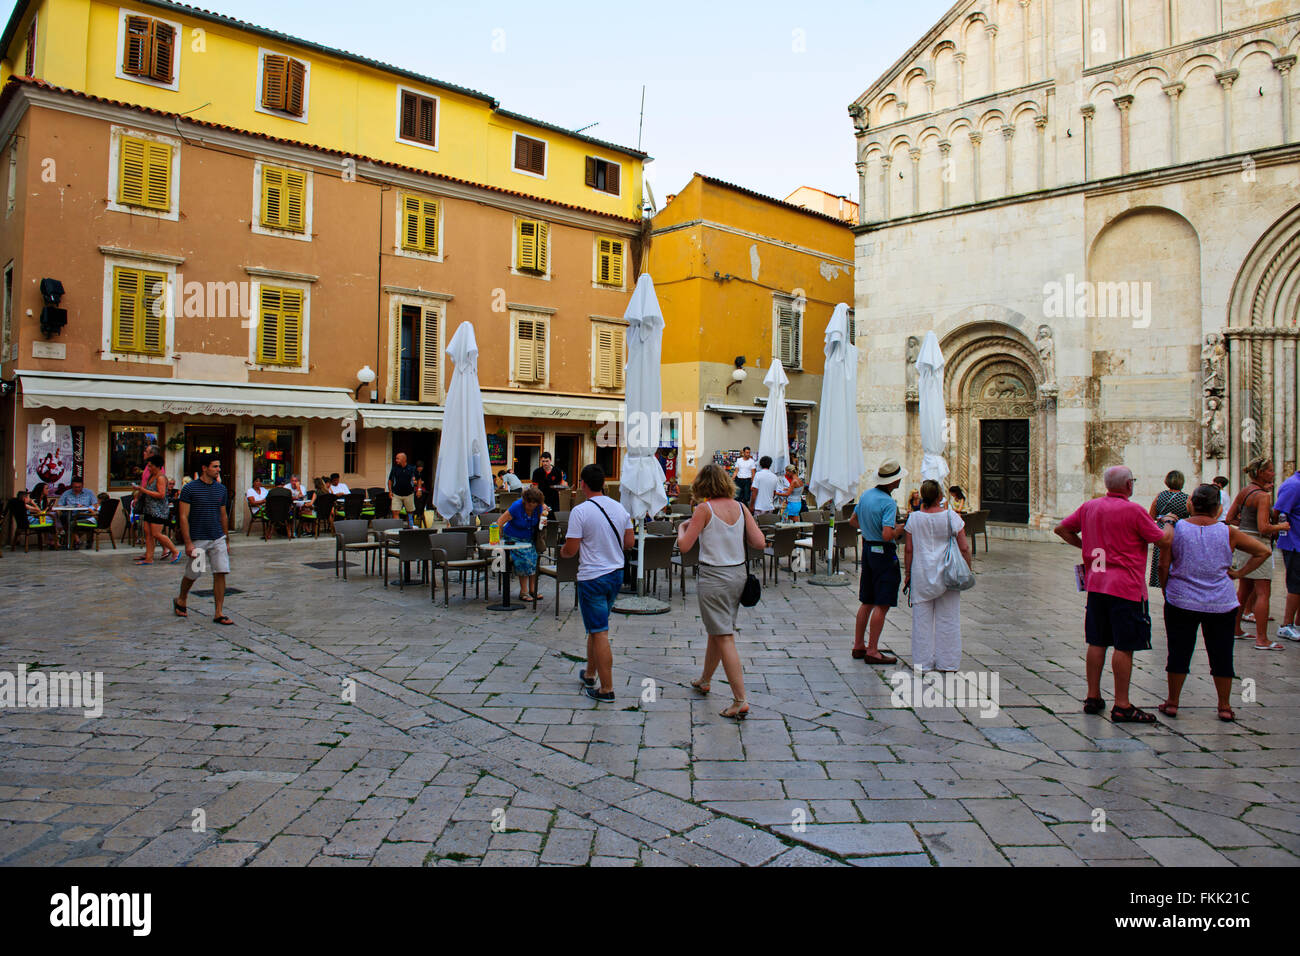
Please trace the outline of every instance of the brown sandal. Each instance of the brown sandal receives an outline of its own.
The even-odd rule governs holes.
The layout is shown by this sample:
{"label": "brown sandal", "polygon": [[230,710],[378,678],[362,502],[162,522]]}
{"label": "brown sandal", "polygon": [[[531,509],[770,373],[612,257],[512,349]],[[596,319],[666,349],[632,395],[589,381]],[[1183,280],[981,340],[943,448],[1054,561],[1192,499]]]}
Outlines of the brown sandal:
{"label": "brown sandal", "polygon": [[1127,708],[1113,707],[1111,711],[1111,719],[1113,723],[1131,723],[1151,724],[1158,723],[1157,717],[1130,704]]}
{"label": "brown sandal", "polygon": [[1157,710],[1162,714],[1173,719],[1177,719],[1179,706],[1175,704],[1171,704],[1166,701],[1158,705]]}
{"label": "brown sandal", "polygon": [[1218,720],[1225,722],[1235,722],[1235,713],[1231,707],[1220,707],[1218,710]]}
{"label": "brown sandal", "polygon": [[178,599],[173,599],[173,607],[175,615],[179,617],[187,617],[187,606],[180,603]]}

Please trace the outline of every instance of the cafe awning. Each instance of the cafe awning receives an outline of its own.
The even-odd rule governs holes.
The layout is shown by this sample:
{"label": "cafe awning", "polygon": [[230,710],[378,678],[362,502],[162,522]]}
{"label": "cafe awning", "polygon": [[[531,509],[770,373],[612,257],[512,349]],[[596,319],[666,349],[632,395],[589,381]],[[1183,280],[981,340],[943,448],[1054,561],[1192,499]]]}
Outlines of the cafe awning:
{"label": "cafe awning", "polygon": [[614,421],[618,419],[624,401],[621,397],[599,398],[586,398],[574,396],[540,395],[482,390],[484,415],[529,419],[538,419],[564,421]]}
{"label": "cafe awning", "polygon": [[433,430],[442,428],[444,408],[440,406],[385,404],[357,405],[363,427],[368,428],[385,428],[395,430]]}
{"label": "cafe awning", "polygon": [[53,372],[29,372],[18,370],[17,375],[25,408],[49,408],[223,417],[268,417],[342,420],[355,416],[357,407],[350,392],[345,389],[168,379],[132,376],[100,376]]}

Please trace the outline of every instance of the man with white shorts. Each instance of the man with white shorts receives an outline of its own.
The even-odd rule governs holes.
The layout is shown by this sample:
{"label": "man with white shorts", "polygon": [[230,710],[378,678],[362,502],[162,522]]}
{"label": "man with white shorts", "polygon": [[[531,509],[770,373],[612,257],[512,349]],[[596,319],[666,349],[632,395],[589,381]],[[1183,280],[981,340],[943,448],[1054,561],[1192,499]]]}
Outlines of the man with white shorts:
{"label": "man with white shorts", "polygon": [[185,485],[179,496],[179,527],[187,558],[178,597],[173,600],[174,614],[187,618],[187,596],[195,580],[207,569],[213,573],[214,623],[231,626],[234,621],[222,613],[227,575],[230,569],[228,545],[229,515],[227,507],[228,491],[220,481],[220,456],[214,453],[203,453],[197,462],[199,477]]}

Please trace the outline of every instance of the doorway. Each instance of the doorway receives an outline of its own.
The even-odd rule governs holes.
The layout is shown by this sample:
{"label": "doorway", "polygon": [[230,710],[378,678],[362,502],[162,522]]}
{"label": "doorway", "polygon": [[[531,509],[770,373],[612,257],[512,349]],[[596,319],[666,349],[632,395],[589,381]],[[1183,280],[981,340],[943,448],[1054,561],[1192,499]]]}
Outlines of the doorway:
{"label": "doorway", "polygon": [[[197,456],[200,452],[218,454],[221,459],[221,482],[234,492],[235,472],[235,425],[186,425],[184,429],[186,444],[183,467],[185,478],[191,477],[197,469]],[[183,481],[178,480],[178,487],[183,485]]]}
{"label": "doorway", "polygon": [[981,444],[981,485],[980,500],[981,508],[988,511],[990,520],[1024,524],[1028,522],[1029,506],[1029,419],[983,419],[980,424]]}
{"label": "doorway", "polygon": [[580,459],[583,446],[583,434],[556,434],[555,441],[554,462],[556,467],[561,471],[570,485],[574,485],[581,471],[583,463]]}
{"label": "doorway", "polygon": [[542,435],[538,433],[515,433],[514,438],[513,469],[516,474],[526,485],[535,469],[539,467],[542,447]]}
{"label": "doorway", "polygon": [[[393,431],[392,436],[392,452],[394,459],[398,453],[406,453],[408,465],[414,467],[423,462],[425,475],[432,475],[436,461],[438,431],[433,430],[423,431],[411,430],[407,431]],[[386,479],[391,462],[385,466],[384,475]]]}

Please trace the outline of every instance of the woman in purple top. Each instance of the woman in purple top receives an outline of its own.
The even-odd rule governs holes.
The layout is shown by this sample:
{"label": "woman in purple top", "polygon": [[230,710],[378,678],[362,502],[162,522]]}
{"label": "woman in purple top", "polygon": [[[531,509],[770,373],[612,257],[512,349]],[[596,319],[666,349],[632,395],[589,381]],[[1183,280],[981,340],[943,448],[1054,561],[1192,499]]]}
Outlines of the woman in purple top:
{"label": "woman in purple top", "polygon": [[[1244,532],[1217,521],[1222,505],[1218,487],[1211,484],[1200,484],[1189,498],[1190,516],[1176,523],[1171,546],[1161,549],[1159,576],[1165,599],[1164,617],[1168,646],[1168,697],[1157,709],[1169,718],[1177,718],[1180,694],[1187,675],[1199,627],[1203,637],[1218,698],[1218,718],[1226,722],[1236,719],[1229,702],[1233,673],[1233,634],[1238,603],[1233,581],[1242,578],[1259,566],[1269,555],[1269,547]],[[1240,569],[1232,569],[1234,548],[1247,553],[1249,559]]]}

